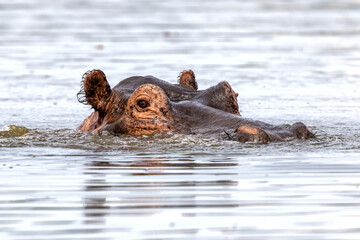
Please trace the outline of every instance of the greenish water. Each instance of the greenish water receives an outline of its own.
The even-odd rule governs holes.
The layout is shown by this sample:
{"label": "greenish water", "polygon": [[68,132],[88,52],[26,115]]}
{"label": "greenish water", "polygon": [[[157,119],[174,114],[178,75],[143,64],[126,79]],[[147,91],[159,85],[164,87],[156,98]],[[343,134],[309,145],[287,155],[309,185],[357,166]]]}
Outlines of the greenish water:
{"label": "greenish water", "polygon": [[[315,0],[273,1],[256,0],[249,2],[231,0],[219,1],[68,1],[18,0],[0,3],[0,239],[255,239],[360,239],[360,195],[360,80],[360,3],[354,0],[340,1]],[[104,70],[111,85],[131,75],[152,75],[174,83],[179,72],[190,68],[195,71],[200,90],[226,79],[239,94],[239,104],[242,116],[276,124],[290,124],[301,120],[317,135],[316,139],[266,144],[241,143],[194,135],[164,134],[149,136],[112,136],[106,133],[100,136],[75,132],[76,128],[91,111],[88,107],[78,103],[76,98],[82,74],[93,67]]]}

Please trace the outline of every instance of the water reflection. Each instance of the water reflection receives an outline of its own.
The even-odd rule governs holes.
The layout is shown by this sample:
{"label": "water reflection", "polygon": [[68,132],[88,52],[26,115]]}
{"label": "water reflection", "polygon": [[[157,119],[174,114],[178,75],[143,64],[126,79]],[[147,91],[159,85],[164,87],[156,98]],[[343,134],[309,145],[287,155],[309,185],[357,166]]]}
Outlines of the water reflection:
{"label": "water reflection", "polygon": [[[142,157],[132,157],[127,161],[92,161],[85,164],[84,173],[88,177],[84,184],[86,195],[83,200],[85,221],[88,224],[104,224],[108,215],[135,216],[143,215],[148,216],[170,209],[223,208],[233,208],[239,205],[233,202],[229,203],[224,195],[217,193],[217,189],[236,187],[239,183],[234,180],[210,180],[213,175],[222,175],[221,169],[226,169],[238,166],[237,162],[229,162],[207,161],[202,163],[190,158],[180,158],[150,157],[144,156]],[[198,200],[202,198],[214,198],[214,196],[224,198],[225,201],[218,202],[211,200]],[[211,178],[201,180],[205,175]],[[209,189],[213,189],[214,192],[209,193]],[[212,168],[216,170],[213,174],[211,171]],[[190,175],[199,175],[200,178],[192,176]],[[228,176],[229,173],[222,173]]]}
{"label": "water reflection", "polygon": [[[85,218],[85,224],[93,224],[98,225],[98,224],[102,225],[105,224],[106,220],[106,213],[110,208],[111,207],[106,204],[106,197],[96,196],[97,197],[93,196],[94,197],[87,197],[83,199],[84,212]],[[99,179],[98,178],[94,179],[86,180],[85,185],[84,183],[85,188],[85,192],[89,194],[90,195],[98,193],[100,191],[104,191],[106,187],[105,188],[106,183],[104,179]]]}

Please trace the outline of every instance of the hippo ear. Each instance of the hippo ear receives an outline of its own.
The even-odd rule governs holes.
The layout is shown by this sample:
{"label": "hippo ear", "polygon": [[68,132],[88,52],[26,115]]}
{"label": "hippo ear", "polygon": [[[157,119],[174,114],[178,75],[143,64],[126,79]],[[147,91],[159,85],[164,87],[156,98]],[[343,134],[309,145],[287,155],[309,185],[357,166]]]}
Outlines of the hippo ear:
{"label": "hippo ear", "polygon": [[187,88],[192,89],[196,91],[198,90],[198,86],[196,81],[194,72],[191,70],[185,70],[179,74],[178,79],[178,83],[183,86]]}
{"label": "hippo ear", "polygon": [[92,106],[95,110],[99,111],[103,111],[108,99],[111,94],[111,89],[109,83],[107,82],[105,74],[100,70],[92,70],[87,72],[83,75],[82,80],[81,90],[78,92],[77,97],[79,102],[84,104],[88,104]]}

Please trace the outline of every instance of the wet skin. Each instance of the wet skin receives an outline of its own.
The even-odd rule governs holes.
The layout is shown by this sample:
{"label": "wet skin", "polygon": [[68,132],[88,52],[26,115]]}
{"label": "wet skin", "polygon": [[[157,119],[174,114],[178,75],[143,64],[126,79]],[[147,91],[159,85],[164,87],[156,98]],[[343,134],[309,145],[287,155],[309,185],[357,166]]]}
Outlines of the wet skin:
{"label": "wet skin", "polygon": [[175,132],[187,134],[200,134],[219,137],[223,139],[244,142],[257,142],[266,143],[272,141],[285,141],[295,139],[308,139],[314,136],[303,123],[298,122],[290,126],[275,126],[259,121],[252,120],[241,117],[239,113],[237,98],[238,94],[232,89],[228,82],[222,82],[215,86],[204,90],[198,91],[194,73],[190,70],[184,71],[179,75],[179,84],[172,84],[151,76],[142,77],[138,76],[128,78],[120,82],[112,90],[107,82],[105,74],[100,70],[92,70],[84,74],[81,91],[77,94],[80,102],[91,105],[95,111],[78,127],[78,131],[98,133],[107,131],[114,135],[125,134],[139,135],[166,132]]}

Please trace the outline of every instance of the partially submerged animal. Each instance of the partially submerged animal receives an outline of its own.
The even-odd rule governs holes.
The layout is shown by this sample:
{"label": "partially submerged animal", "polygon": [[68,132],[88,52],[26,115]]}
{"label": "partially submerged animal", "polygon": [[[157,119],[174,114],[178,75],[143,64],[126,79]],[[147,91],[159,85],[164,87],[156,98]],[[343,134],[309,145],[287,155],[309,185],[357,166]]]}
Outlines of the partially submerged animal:
{"label": "partially submerged animal", "polygon": [[276,126],[262,122],[244,118],[240,115],[237,100],[238,95],[226,81],[220,83],[205,90],[198,90],[196,79],[192,70],[183,71],[178,78],[180,83],[172,84],[151,76],[134,76],[121,81],[111,89],[104,73],[100,70],[87,71],[83,76],[82,88],[77,95],[79,102],[91,105],[95,111],[83,121],[78,130],[84,132],[100,133],[106,131],[114,135],[125,134],[138,135],[168,132],[175,132],[187,134],[200,134],[217,136],[223,139],[244,142],[257,142],[266,143],[270,141],[283,141],[295,139],[305,139],[315,137],[302,122],[298,122],[290,126]]}

